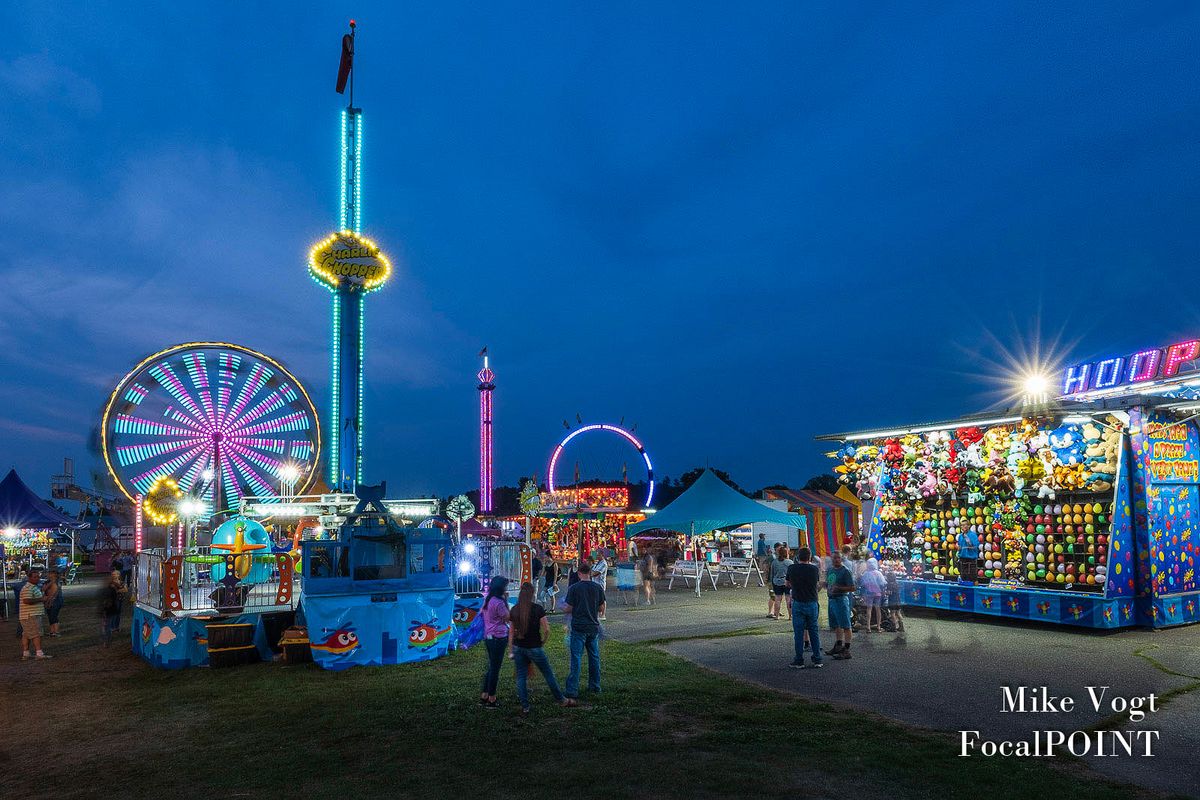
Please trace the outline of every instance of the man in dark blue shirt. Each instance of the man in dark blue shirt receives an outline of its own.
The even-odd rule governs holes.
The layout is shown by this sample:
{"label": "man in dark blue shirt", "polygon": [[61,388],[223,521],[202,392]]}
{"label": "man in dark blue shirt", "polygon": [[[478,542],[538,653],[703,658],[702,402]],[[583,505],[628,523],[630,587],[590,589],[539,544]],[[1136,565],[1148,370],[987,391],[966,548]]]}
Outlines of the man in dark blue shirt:
{"label": "man in dark blue shirt", "polygon": [[583,559],[577,569],[579,581],[570,586],[565,597],[565,612],[571,615],[571,625],[569,637],[570,669],[565,690],[566,697],[578,698],[582,654],[586,648],[588,659],[588,689],[598,694],[601,690],[600,681],[600,655],[599,650],[600,618],[604,615],[606,600],[603,588],[591,579],[591,564]]}
{"label": "man in dark blue shirt", "polygon": [[819,609],[817,592],[820,575],[819,567],[811,562],[811,550],[805,546],[798,550],[796,560],[787,568],[786,581],[791,590],[792,606],[792,618],[794,638],[794,658],[790,666],[797,669],[802,669],[806,666],[803,659],[806,632],[812,655],[812,668],[819,668],[823,666],[823,658],[820,644],[818,624]]}
{"label": "man in dark blue shirt", "polygon": [[958,549],[960,580],[972,583],[976,582],[978,570],[979,542],[979,534],[969,527],[964,529],[957,535],[956,542]]}

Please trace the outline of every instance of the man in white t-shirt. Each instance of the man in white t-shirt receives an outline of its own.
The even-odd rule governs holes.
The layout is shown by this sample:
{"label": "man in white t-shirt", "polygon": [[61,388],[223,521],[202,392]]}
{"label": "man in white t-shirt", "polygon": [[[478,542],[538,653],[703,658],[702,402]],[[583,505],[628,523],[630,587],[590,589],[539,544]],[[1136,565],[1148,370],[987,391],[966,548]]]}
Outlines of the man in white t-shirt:
{"label": "man in white t-shirt", "polygon": [[[594,559],[591,574],[591,580],[600,586],[601,589],[606,589],[607,574],[608,568],[607,560],[602,550],[598,550],[593,553]],[[605,621],[605,617],[602,613],[599,619]]]}

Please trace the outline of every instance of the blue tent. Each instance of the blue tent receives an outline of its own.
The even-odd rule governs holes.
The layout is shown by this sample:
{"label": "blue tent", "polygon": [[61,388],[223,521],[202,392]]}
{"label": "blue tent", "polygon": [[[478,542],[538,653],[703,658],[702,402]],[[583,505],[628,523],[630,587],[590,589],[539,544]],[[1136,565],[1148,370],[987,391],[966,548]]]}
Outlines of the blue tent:
{"label": "blue tent", "polygon": [[692,486],[672,502],[642,522],[627,526],[626,535],[630,537],[649,530],[662,529],[692,534],[721,529],[728,529],[755,522],[771,522],[807,531],[807,522],[804,515],[783,512],[746,497],[728,485],[710,470],[705,470]]}
{"label": "blue tent", "polygon": [[0,529],[39,530],[62,528],[76,529],[85,527],[84,523],[78,521],[59,511],[36,495],[21,479],[14,470],[10,471],[0,484]]}

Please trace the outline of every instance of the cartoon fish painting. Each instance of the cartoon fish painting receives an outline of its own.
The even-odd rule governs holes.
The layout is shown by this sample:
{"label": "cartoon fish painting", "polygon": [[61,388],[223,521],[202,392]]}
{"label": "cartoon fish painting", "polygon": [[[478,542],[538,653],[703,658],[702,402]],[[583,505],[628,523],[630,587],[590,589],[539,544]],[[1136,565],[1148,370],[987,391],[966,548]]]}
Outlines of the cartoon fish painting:
{"label": "cartoon fish painting", "polygon": [[345,627],[332,632],[326,639],[320,642],[310,643],[310,649],[340,656],[346,656],[358,649],[359,643],[357,636],[352,627]]}
{"label": "cartoon fish painting", "polygon": [[207,647],[208,639],[206,635],[199,633],[195,633],[192,638],[195,644],[203,647]]}
{"label": "cartoon fish painting", "polygon": [[439,631],[433,623],[435,619],[428,623],[423,623],[413,620],[409,633],[409,646],[415,648],[427,648],[432,647],[450,633],[451,626]]}
{"label": "cartoon fish painting", "polygon": [[166,645],[175,640],[177,637],[173,630],[169,626],[165,626],[160,629],[156,640],[156,644],[161,645]]}
{"label": "cartoon fish painting", "polygon": [[468,606],[460,605],[456,605],[454,611],[452,619],[455,625],[459,627],[469,627],[472,622],[478,613],[478,609]]}
{"label": "cartoon fish painting", "polygon": [[141,634],[143,643],[149,643],[152,633],[152,627],[148,621],[143,623]]}

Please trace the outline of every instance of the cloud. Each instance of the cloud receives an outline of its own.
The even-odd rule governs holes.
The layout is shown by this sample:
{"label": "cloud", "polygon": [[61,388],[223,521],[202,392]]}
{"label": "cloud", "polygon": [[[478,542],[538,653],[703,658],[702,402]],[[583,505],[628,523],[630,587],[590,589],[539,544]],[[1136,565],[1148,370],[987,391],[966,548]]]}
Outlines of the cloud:
{"label": "cloud", "polygon": [[27,54],[8,61],[0,60],[0,86],[21,97],[46,102],[61,102],[85,116],[97,114],[101,110],[102,102],[101,93],[93,82],[69,68],[54,62],[45,54]]}

